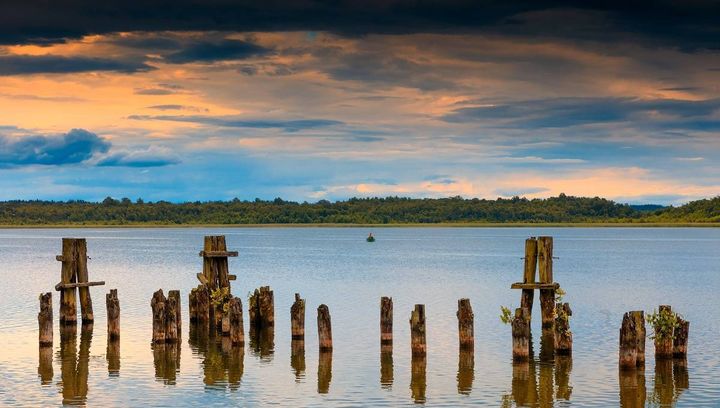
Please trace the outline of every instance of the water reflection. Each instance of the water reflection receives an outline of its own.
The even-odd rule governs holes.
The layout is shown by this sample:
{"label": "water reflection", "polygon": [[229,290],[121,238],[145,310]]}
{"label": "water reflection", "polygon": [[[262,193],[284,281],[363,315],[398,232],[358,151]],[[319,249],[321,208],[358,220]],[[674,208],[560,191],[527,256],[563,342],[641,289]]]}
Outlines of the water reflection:
{"label": "water reflection", "polygon": [[177,375],[180,369],[180,345],[177,343],[158,343],[152,345],[153,356],[155,371],[155,378],[162,381],[165,385],[175,385],[176,383]]}
{"label": "water reflection", "polygon": [[52,383],[53,378],[54,374],[53,367],[53,350],[52,346],[39,346],[38,369],[38,375],[40,379],[42,385],[48,385]]}
{"label": "water reflection", "polygon": [[106,352],[106,356],[108,367],[108,375],[111,377],[118,377],[120,370],[120,343],[119,339],[113,339],[115,340],[108,339]]}
{"label": "water reflection", "polygon": [[564,400],[569,401],[572,393],[572,386],[570,386],[570,376],[572,369],[572,358],[568,355],[557,355],[555,358],[555,372],[556,394],[556,400]]}
{"label": "water reflection", "polygon": [[250,345],[251,352],[262,361],[265,362],[271,362],[274,354],[274,327],[255,328],[252,324],[249,331]]}
{"label": "water reflection", "polygon": [[318,372],[318,393],[323,394],[328,393],[332,377],[332,350],[328,351],[320,351],[319,355]]}
{"label": "water reflection", "polygon": [[295,375],[296,382],[300,382],[305,376],[306,364],[305,359],[305,355],[304,340],[299,340],[291,340],[291,367]]}
{"label": "water reflection", "polygon": [[189,343],[193,352],[203,357],[202,365],[204,374],[203,381],[206,386],[214,388],[226,387],[232,390],[238,389],[244,372],[244,346],[233,346],[229,337],[218,335],[216,330],[211,329],[206,325],[200,325],[192,324],[190,330]]}
{"label": "water reflection", "polygon": [[655,367],[652,394],[647,397],[646,382],[646,376],[644,366],[633,370],[620,370],[619,376],[620,396],[620,404],[622,408],[637,408],[644,407],[646,402],[652,406],[672,406],[676,403],[683,392],[689,388],[689,377],[686,359],[657,359]]}
{"label": "water reflection", "polygon": [[413,356],[411,363],[411,380],[410,384],[411,392],[411,396],[415,403],[426,403],[426,373],[427,361],[426,356]]}
{"label": "water reflection", "polygon": [[469,395],[471,392],[474,379],[474,350],[460,349],[459,354],[457,380],[457,386],[459,394]]}
{"label": "water reflection", "polygon": [[64,405],[84,405],[87,399],[90,349],[92,337],[93,324],[82,324],[79,349],[77,343],[77,325],[68,325],[61,327],[61,340],[58,358],[61,363],[61,381],[57,384],[61,389]]}
{"label": "water reflection", "polygon": [[381,362],[380,371],[380,384],[382,389],[391,390],[394,379],[393,349],[392,345],[384,344],[386,345],[381,345],[380,364]]}
{"label": "water reflection", "polygon": [[645,371],[643,366],[636,369],[619,370],[620,405],[623,408],[641,408],[645,406],[646,396],[646,390]]}

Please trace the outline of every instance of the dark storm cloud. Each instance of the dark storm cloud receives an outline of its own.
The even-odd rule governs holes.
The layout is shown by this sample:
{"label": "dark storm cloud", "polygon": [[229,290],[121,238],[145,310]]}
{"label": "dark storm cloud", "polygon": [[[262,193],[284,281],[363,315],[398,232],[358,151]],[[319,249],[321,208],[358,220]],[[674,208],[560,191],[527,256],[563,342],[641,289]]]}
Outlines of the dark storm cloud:
{"label": "dark storm cloud", "polygon": [[0,166],[43,165],[57,165],[81,163],[91,158],[98,153],[106,153],[112,144],[95,134],[82,129],[73,129],[69,132],[59,136],[50,136],[36,135],[17,137],[8,137],[0,135]]}
{"label": "dark storm cloud", "polygon": [[185,46],[182,50],[169,54],[164,57],[164,61],[176,64],[193,63],[191,62],[209,63],[226,60],[235,60],[269,54],[271,50],[253,43],[240,40],[227,39],[217,42],[196,42]]}
{"label": "dark storm cloud", "polygon": [[110,71],[127,73],[131,73],[152,70],[152,67],[142,62],[136,61],[127,61],[99,58],[77,57],[67,57],[51,55],[0,55],[0,75],[53,74],[58,74],[103,71]]}
{"label": "dark storm cloud", "polygon": [[276,120],[272,119],[262,120],[253,120],[243,119],[232,116],[220,116],[222,117],[191,115],[185,116],[163,115],[152,116],[146,115],[132,115],[127,118],[135,120],[154,120],[184,122],[223,127],[238,128],[275,129],[281,129],[292,132],[308,129],[321,128],[343,124],[343,122],[333,120],[317,119],[283,120]]}
{"label": "dark storm cloud", "polygon": [[282,0],[272,2],[211,0],[202,2],[191,0],[149,0],[141,2],[122,0],[79,0],[61,3],[32,0],[7,0],[0,3],[0,44],[33,43],[46,44],[84,35],[128,31],[194,30],[199,31],[283,31],[296,30],[329,31],[344,35],[359,35],[371,33],[478,32],[606,41],[643,41],[653,44],[674,46],[690,52],[710,48],[717,49],[720,42],[720,30],[717,23],[720,12],[720,3],[713,0],[684,1],[680,0],[654,1],[547,0],[541,1],[443,0],[391,0],[367,2],[348,0],[312,0],[308,1]]}
{"label": "dark storm cloud", "polygon": [[664,99],[660,100],[643,100],[631,98],[556,98],[538,100],[520,101],[504,104],[489,104],[482,106],[460,108],[443,117],[444,121],[455,123],[483,123],[507,127],[526,128],[558,128],[589,124],[619,122],[632,119],[636,124],[649,125],[660,123],[667,127],[683,128],[703,130],[718,126],[719,121],[709,116],[720,109],[720,99],[696,101]]}

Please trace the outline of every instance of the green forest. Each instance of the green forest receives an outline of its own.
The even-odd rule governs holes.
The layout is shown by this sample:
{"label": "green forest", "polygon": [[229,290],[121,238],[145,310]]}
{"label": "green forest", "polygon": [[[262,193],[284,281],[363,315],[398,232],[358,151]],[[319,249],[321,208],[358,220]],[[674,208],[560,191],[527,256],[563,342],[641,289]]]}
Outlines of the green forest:
{"label": "green forest", "polygon": [[333,202],[323,200],[313,203],[300,203],[279,199],[246,201],[242,200],[176,203],[107,198],[101,202],[71,201],[0,201],[0,225],[10,226],[115,225],[187,225],[300,224],[428,224],[563,223],[720,223],[720,197],[692,202],[679,207],[633,206],[599,198],[574,197],[562,195],[544,199],[529,199],[517,197],[491,200],[456,197],[433,199],[420,199],[396,197],[376,198],[356,198]]}

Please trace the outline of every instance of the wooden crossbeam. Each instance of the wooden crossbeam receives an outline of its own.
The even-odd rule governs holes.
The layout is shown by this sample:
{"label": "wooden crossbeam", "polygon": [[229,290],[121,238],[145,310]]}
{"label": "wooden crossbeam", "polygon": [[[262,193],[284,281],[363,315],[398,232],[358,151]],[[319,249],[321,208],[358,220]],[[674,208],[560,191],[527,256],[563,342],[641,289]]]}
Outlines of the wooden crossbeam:
{"label": "wooden crossbeam", "polygon": [[68,289],[84,287],[97,286],[105,285],[105,281],[100,281],[96,282],[85,282],[67,283],[63,283],[61,282],[55,285],[55,291],[59,291],[63,289]]}
{"label": "wooden crossbeam", "polygon": [[199,255],[200,257],[211,258],[233,257],[237,257],[238,255],[238,251],[200,251]]}
{"label": "wooden crossbeam", "polygon": [[198,279],[203,285],[207,285],[208,283],[208,281],[206,277],[203,273],[197,273],[197,275],[196,275]]}
{"label": "wooden crossbeam", "polygon": [[532,289],[530,290],[539,289],[552,289],[557,290],[560,286],[558,282],[550,283],[524,283],[518,282],[511,285],[511,289]]}

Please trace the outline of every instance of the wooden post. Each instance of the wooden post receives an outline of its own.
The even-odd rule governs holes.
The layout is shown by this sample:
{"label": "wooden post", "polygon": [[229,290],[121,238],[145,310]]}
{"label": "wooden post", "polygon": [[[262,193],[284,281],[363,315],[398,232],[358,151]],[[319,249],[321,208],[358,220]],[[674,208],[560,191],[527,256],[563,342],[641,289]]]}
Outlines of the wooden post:
{"label": "wooden post", "polygon": [[687,354],[689,327],[690,323],[679,317],[678,318],[678,326],[675,330],[675,335],[673,343],[673,356],[677,358],[684,358]]}
{"label": "wooden post", "polygon": [[[76,253],[77,283],[86,283],[89,281],[87,264],[87,244],[86,239],[75,239]],[[78,287],[81,308],[82,322],[84,324],[94,322],[94,316],[89,287],[85,286]]]}
{"label": "wooden post", "polygon": [[189,294],[189,300],[188,304],[189,310],[189,320],[191,324],[197,322],[197,288],[193,288]]}
{"label": "wooden post", "polygon": [[237,297],[233,297],[229,302],[228,310],[230,326],[230,338],[233,346],[244,346],[244,335],[243,312],[241,299]]}
{"label": "wooden post", "polygon": [[296,340],[303,340],[305,332],[305,300],[300,298],[299,294],[295,292],[295,300],[290,310],[291,324],[291,339]]}
{"label": "wooden post", "polygon": [[572,333],[570,330],[569,320],[572,313],[568,303],[556,304],[554,332],[554,349],[556,354],[566,355],[572,353]]}
{"label": "wooden post", "polygon": [[[75,261],[77,248],[75,239],[67,238],[62,238],[62,255],[61,284],[76,283],[76,276]],[[75,288],[63,288],[61,292],[60,303],[60,324],[76,324],[77,320],[77,309],[76,292]]]}
{"label": "wooden post", "polygon": [[392,345],[393,341],[393,302],[391,297],[382,297],[380,304],[380,337],[381,345]]}
{"label": "wooden post", "polygon": [[620,330],[619,345],[619,366],[621,370],[628,369],[635,369],[637,365],[637,356],[638,332],[634,316],[630,312],[624,314]]}
{"label": "wooden post", "polygon": [[[537,241],[538,251],[539,279],[540,283],[553,283],[553,237],[539,237]],[[540,289],[540,297],[542,320],[542,328],[551,328],[554,322],[555,300],[555,289]]]}
{"label": "wooden post", "polygon": [[152,343],[164,343],[166,338],[166,312],[165,308],[166,303],[166,299],[163,293],[162,288],[154,293],[151,302],[151,306],[153,314],[153,328]]}
{"label": "wooden post", "polygon": [[635,329],[637,334],[636,355],[636,362],[637,366],[644,366],[645,362],[646,331],[644,312],[642,311],[633,311],[629,312],[635,323]]}
{"label": "wooden post", "polygon": [[117,294],[117,289],[111,289],[109,293],[106,296],[107,324],[108,340],[116,340],[120,338],[120,309],[119,300]]}
{"label": "wooden post", "polygon": [[513,361],[525,361],[529,360],[530,354],[530,343],[531,339],[530,320],[530,314],[527,308],[517,308],[511,324],[512,328],[512,339]]}
{"label": "wooden post", "polygon": [[179,338],[178,322],[177,320],[179,312],[177,311],[178,305],[177,301],[179,298],[179,292],[177,296],[170,296],[166,299],[165,304],[165,322],[166,326],[165,337],[165,343],[174,343],[178,342]]}
{"label": "wooden post", "polygon": [[39,336],[39,346],[52,346],[53,344],[52,299],[52,293],[50,292],[39,295],[40,311],[38,314]]}
{"label": "wooden post", "polygon": [[[223,336],[230,336],[231,330],[231,325],[229,311],[229,306],[227,311],[223,311],[222,317],[221,328],[221,332]],[[229,300],[228,303],[229,304]]]}
{"label": "wooden post", "polygon": [[205,285],[201,285],[196,288],[195,300],[196,298],[196,321],[205,325],[208,325],[210,322],[210,311],[211,307],[210,294],[208,289]]}
{"label": "wooden post", "polygon": [[[203,256],[203,270],[209,289],[213,290],[219,288],[230,287],[228,264],[228,260],[227,256],[211,257]],[[204,253],[210,253],[227,252],[225,236],[204,236]]]}
{"label": "wooden post", "polygon": [[176,299],[175,320],[177,328],[177,335],[178,339],[182,337],[182,328],[181,305],[181,298],[179,290],[170,290],[168,294],[168,298],[172,298]]}
{"label": "wooden post", "polygon": [[458,319],[459,337],[459,345],[460,349],[465,349],[469,350],[474,348],[474,316],[469,298],[458,299],[458,310],[456,314]]}
{"label": "wooden post", "polygon": [[[525,240],[525,249],[524,268],[523,283],[535,283],[538,253],[538,243],[536,237],[531,237]],[[534,300],[534,289],[523,289],[521,296],[521,308],[527,308],[532,315],[533,302]]]}
{"label": "wooden post", "polygon": [[[669,332],[667,336],[660,337],[658,336],[655,337],[655,353],[656,359],[672,358],[673,354],[673,343],[674,329]],[[673,314],[671,306],[667,305],[659,305],[659,314]],[[657,327],[655,328],[656,333],[657,335]]]}
{"label": "wooden post", "polygon": [[425,356],[427,351],[426,338],[426,326],[425,305],[421,304],[416,304],[414,309],[411,313],[409,324],[410,322],[411,340],[411,350],[413,356]]}
{"label": "wooden post", "polygon": [[264,286],[254,291],[249,300],[249,314],[250,324],[258,328],[274,327],[274,296],[272,291],[269,286]]}
{"label": "wooden post", "polygon": [[332,350],[333,346],[332,339],[331,320],[329,310],[325,304],[321,304],[317,310],[317,321],[318,327],[319,347],[320,351],[328,351]]}

